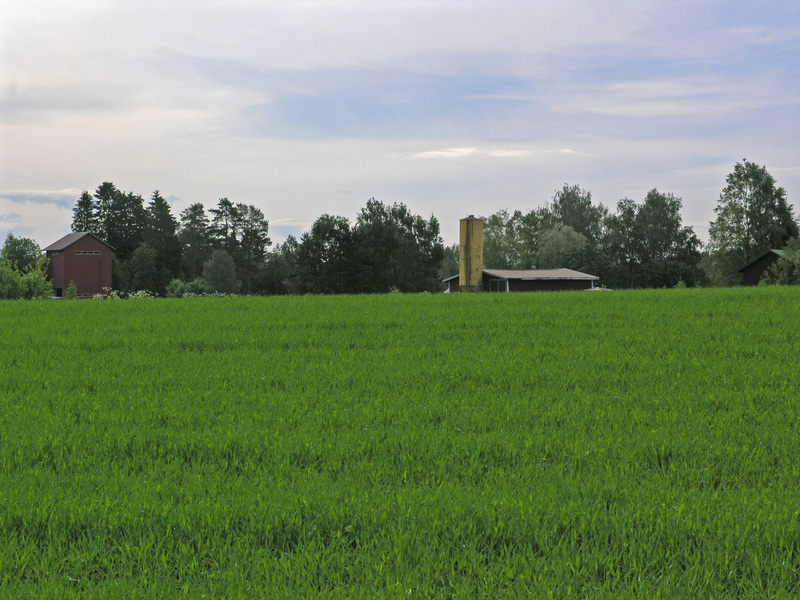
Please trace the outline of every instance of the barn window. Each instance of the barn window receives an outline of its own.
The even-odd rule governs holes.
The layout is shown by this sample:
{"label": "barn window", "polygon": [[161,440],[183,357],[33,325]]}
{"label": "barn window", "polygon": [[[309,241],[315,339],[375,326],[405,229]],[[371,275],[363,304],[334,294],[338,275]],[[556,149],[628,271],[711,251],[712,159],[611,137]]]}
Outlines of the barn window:
{"label": "barn window", "polygon": [[492,279],[490,282],[490,291],[495,292],[509,292],[508,285],[508,280],[500,279]]}
{"label": "barn window", "polygon": [[99,251],[82,251],[78,250],[77,252],[76,250],[76,255],[99,255],[102,253]]}

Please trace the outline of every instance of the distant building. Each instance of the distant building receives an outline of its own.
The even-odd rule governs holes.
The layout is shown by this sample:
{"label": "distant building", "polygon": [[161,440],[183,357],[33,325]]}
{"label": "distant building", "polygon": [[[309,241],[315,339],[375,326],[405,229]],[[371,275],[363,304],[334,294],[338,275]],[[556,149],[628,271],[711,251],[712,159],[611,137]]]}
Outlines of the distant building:
{"label": "distant building", "polygon": [[543,270],[516,270],[484,269],[483,264],[483,236],[484,224],[481,219],[472,215],[460,220],[460,243],[459,274],[443,280],[448,286],[447,292],[520,292],[586,290],[594,288],[594,283],[600,279],[595,276],[564,268]]}
{"label": "distant building", "polygon": [[783,250],[770,249],[738,271],[742,274],[742,283],[746,286],[753,286],[758,285],[761,279],[766,273],[772,265],[776,263],[783,255]]}
{"label": "distant building", "polygon": [[[594,289],[594,284],[599,278],[595,276],[564,268],[547,270],[508,270],[482,269],[481,291],[496,292],[567,291]],[[452,293],[459,292],[459,276],[455,275],[443,281],[448,284],[448,291]]]}
{"label": "distant building", "polygon": [[77,296],[85,298],[104,293],[112,288],[112,247],[88,231],[68,234],[44,249],[49,262],[49,274],[56,297],[63,297],[67,288],[73,282],[77,289]]}

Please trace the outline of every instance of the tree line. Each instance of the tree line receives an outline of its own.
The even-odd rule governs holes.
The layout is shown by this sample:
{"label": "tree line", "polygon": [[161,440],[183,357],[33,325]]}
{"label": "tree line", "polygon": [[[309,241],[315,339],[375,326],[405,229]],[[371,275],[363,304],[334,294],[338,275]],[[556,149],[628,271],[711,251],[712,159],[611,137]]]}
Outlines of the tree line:
{"label": "tree line", "polygon": [[89,231],[105,241],[114,248],[113,288],[125,292],[146,289],[158,295],[180,296],[189,293],[213,292],[253,294],[388,292],[394,288],[408,293],[440,290],[439,274],[443,253],[443,244],[435,216],[428,219],[412,214],[404,204],[387,205],[374,199],[369,200],[352,225],[345,217],[322,215],[298,241],[293,235],[270,251],[269,224],[260,208],[222,198],[208,212],[201,203],[192,204],[175,219],[167,201],[156,190],[146,206],[141,195],[119,190],[113,183],[105,182],[92,194],[84,190],[73,209],[72,232]]}
{"label": "tree line", "polygon": [[[770,249],[786,249],[784,255],[767,275],[765,283],[800,283],[800,266],[798,226],[784,189],[779,187],[765,168],[745,160],[728,175],[709,232],[709,242],[704,248],[692,227],[684,226],[681,218],[682,200],[673,195],[653,189],[639,202],[626,198],[619,201],[614,210],[592,202],[591,193],[575,185],[566,185],[555,193],[550,203],[526,214],[501,210],[484,218],[484,264],[499,269],[545,269],[566,267],[598,276],[603,285],[613,288],[644,288],[709,285],[735,285],[742,280],[738,270]],[[451,258],[458,250],[455,245],[446,252]],[[452,257],[449,271],[456,272]]]}
{"label": "tree line", "polygon": [[[441,291],[441,279],[458,273],[458,245],[444,246],[436,218],[416,216],[402,203],[388,205],[372,198],[352,222],[345,217],[326,214],[319,217],[308,231],[271,248],[268,222],[260,208],[222,198],[208,211],[201,203],[192,204],[176,218],[158,190],[146,202],[138,193],[120,191],[113,183],[104,182],[92,193],[83,191],[73,211],[72,232],[89,231],[114,247],[113,288],[123,292],[146,290],[161,296],[181,296],[188,293],[315,294]],[[744,160],[726,177],[705,248],[691,227],[682,224],[682,199],[653,189],[639,202],[625,197],[612,209],[593,202],[590,191],[566,183],[545,206],[529,212],[500,210],[484,218],[484,263],[488,269],[544,269],[565,267],[599,276],[602,285],[612,288],[640,288],[711,285],[735,285],[741,281],[739,269],[770,249],[784,249],[783,256],[767,275],[765,283],[800,284],[800,244],[798,223],[784,191],[764,167]],[[40,294],[46,268],[34,241],[9,235],[0,253],[0,297],[33,297]]]}

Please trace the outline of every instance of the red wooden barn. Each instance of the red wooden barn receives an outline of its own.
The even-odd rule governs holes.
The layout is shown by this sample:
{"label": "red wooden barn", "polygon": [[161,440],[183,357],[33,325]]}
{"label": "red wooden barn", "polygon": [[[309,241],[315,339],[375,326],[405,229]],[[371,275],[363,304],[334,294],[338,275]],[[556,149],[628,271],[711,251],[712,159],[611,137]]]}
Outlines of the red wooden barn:
{"label": "red wooden barn", "polygon": [[90,232],[70,233],[44,249],[49,260],[49,273],[56,297],[63,297],[68,286],[74,281],[79,297],[87,298],[110,291],[112,286],[112,252],[113,248]]}

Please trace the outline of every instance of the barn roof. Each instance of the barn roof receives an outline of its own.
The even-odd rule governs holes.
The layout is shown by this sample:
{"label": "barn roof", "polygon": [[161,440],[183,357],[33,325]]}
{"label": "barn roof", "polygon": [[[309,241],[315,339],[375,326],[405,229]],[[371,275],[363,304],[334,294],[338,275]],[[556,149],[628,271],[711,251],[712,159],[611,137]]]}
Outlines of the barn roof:
{"label": "barn roof", "polygon": [[755,259],[750,262],[739,270],[739,272],[746,270],[754,264],[770,254],[774,254],[780,258],[784,256],[784,251],[777,249],[769,249]]}
{"label": "barn roof", "polygon": [[[484,269],[483,274],[496,278],[503,279],[526,280],[582,280],[589,281],[598,280],[599,277],[564,268],[557,269],[519,270],[488,269]],[[443,280],[445,282],[458,278],[460,275],[455,275]]]}
{"label": "barn roof", "polygon": [[70,246],[86,236],[91,236],[112,249],[114,248],[92,233],[90,232],[78,232],[76,233],[71,233],[65,236],[43,249],[43,251],[60,251]]}
{"label": "barn roof", "polygon": [[484,269],[484,273],[497,278],[506,279],[535,280],[598,280],[599,277],[564,268],[559,269],[537,270],[506,270]]}

